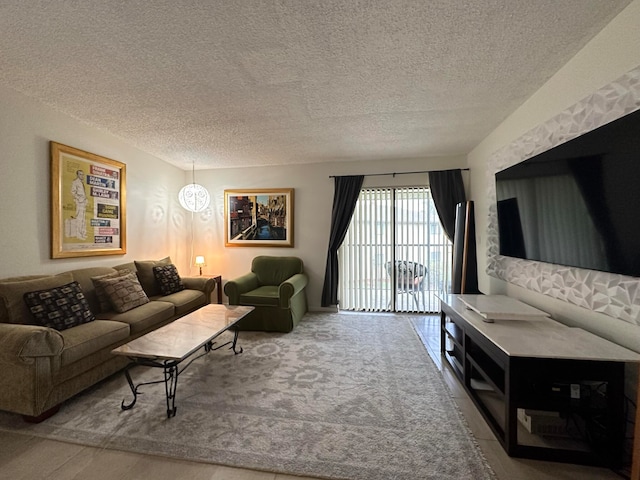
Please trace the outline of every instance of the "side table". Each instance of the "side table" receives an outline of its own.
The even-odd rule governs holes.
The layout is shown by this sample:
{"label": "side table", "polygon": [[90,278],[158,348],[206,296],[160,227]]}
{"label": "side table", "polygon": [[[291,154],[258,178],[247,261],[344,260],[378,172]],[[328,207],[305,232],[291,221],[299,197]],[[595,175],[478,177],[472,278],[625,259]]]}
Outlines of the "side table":
{"label": "side table", "polygon": [[221,275],[208,275],[209,277],[213,279],[216,284],[217,302],[218,304],[222,304],[222,279]]}

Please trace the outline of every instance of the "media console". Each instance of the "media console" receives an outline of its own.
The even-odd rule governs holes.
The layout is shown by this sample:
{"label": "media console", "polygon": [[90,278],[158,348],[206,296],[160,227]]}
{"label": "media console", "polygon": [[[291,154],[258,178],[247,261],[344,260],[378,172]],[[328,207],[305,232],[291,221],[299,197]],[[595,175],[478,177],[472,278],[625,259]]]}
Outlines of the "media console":
{"label": "media console", "polygon": [[[624,363],[640,363],[640,355],[579,328],[569,327],[544,316],[521,320],[498,319],[491,323],[463,302],[464,295],[441,296],[441,353],[506,451],[509,456],[615,467],[622,462],[625,423],[624,410]],[[500,302],[500,295],[493,299]]]}

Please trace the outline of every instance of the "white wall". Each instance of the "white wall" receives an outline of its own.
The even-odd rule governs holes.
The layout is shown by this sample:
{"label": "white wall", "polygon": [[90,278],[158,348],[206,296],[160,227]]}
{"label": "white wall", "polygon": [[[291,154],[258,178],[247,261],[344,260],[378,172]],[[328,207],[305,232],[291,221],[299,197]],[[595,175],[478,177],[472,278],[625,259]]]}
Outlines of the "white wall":
{"label": "white wall", "polygon": [[[388,162],[383,161],[312,164],[297,166],[211,170],[196,172],[196,182],[205,186],[212,195],[212,203],[209,209],[201,214],[194,214],[194,255],[205,255],[208,266],[203,269],[204,274],[221,274],[225,282],[249,271],[252,259],[258,255],[297,256],[303,259],[306,271],[309,275],[308,300],[311,310],[320,309],[330,225],[335,181],[329,176],[398,172],[409,172],[466,167],[466,158],[460,157],[427,159],[411,159]],[[249,189],[253,188],[294,188],[294,234],[295,246],[291,248],[234,247],[224,247],[224,189]],[[428,184],[427,174],[366,177],[364,186],[411,186]]]}
{"label": "white wall", "polygon": [[471,174],[471,199],[475,201],[480,289],[485,293],[505,293],[524,300],[549,312],[556,318],[569,324],[583,327],[640,352],[640,331],[631,324],[520,288],[489,276],[485,273],[487,256],[486,232],[489,205],[486,193],[490,176],[486,175],[487,167],[494,152],[516,140],[526,132],[543,123],[640,64],[640,0],[635,0],[623,11],[554,76],[473,150],[468,157]]}
{"label": "white wall", "polygon": [[[187,215],[177,202],[177,192],[187,179],[186,173],[127,144],[114,136],[83,124],[0,85],[0,197],[2,204],[0,211],[0,278],[26,274],[55,273],[86,266],[113,265],[139,259],[154,259],[170,255],[181,270],[188,267],[188,260],[185,251]],[[123,162],[127,167],[127,254],[54,260],[50,258],[50,190],[49,167],[50,161],[49,144],[51,140]]]}

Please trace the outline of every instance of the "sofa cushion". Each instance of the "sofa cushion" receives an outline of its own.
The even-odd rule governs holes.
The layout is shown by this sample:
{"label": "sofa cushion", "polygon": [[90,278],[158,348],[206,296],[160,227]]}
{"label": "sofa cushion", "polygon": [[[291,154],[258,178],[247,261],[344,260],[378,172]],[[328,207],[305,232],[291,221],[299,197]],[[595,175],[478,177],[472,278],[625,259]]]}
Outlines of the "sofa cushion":
{"label": "sofa cushion", "polygon": [[23,298],[24,294],[28,292],[47,289],[61,286],[69,283],[73,281],[72,274],[68,272],[63,274],[25,280],[11,281],[0,282],[0,319],[5,323],[36,324]]}
{"label": "sofa cushion", "polygon": [[119,313],[123,313],[141,305],[148,304],[149,300],[135,274],[130,273],[122,276],[112,278],[98,279],[94,282],[99,288],[103,288],[113,309]]}
{"label": "sofa cushion", "polygon": [[130,329],[129,325],[121,322],[101,320],[96,321],[65,330],[61,334],[64,339],[64,347],[61,356],[61,366],[66,366],[91,355],[104,348],[116,345],[121,343],[129,337]]}
{"label": "sofa cushion", "polygon": [[100,276],[111,273],[116,272],[116,270],[110,267],[104,267],[89,267],[76,269],[68,271],[73,275],[73,280],[78,282],[92,311],[95,313],[100,311],[100,307],[97,296],[96,297],[95,287],[91,279],[93,277]]}
{"label": "sofa cushion", "polygon": [[115,271],[102,275],[91,277],[91,281],[93,282],[95,293],[98,303],[98,312],[105,312],[111,310],[112,306],[108,296],[105,290],[106,286],[105,282],[98,282],[101,280],[122,277],[134,272],[125,269],[121,270],[114,270]]}
{"label": "sofa cushion", "polygon": [[181,316],[202,306],[207,304],[208,302],[204,293],[201,290],[185,289],[169,295],[154,297],[154,299],[173,304],[175,308],[175,315]]}
{"label": "sofa cushion", "polygon": [[278,286],[262,286],[240,295],[240,303],[244,305],[254,305],[275,306],[279,306],[279,297]]}
{"label": "sofa cushion", "polygon": [[158,284],[161,295],[169,295],[184,290],[185,287],[176,269],[175,265],[171,264],[170,265],[154,266],[152,270],[157,284]]}
{"label": "sofa cushion", "polygon": [[117,270],[128,270],[134,272],[136,272],[136,266],[134,261],[133,261],[122,264],[116,265],[113,268]]}
{"label": "sofa cushion", "polygon": [[124,313],[109,312],[97,314],[98,319],[104,319],[127,323],[130,327],[130,334],[135,335],[161,324],[172,317],[175,311],[175,307],[172,303],[161,301],[153,301],[152,301]]}
{"label": "sofa cushion", "polygon": [[142,261],[134,261],[136,268],[138,277],[145,292],[149,297],[158,295],[161,293],[153,272],[153,267],[173,264],[169,256],[163,259],[155,261],[150,260]]}
{"label": "sofa cushion", "polygon": [[36,324],[61,331],[75,326],[94,321],[95,318],[77,281],[58,287],[24,293],[24,299]]}

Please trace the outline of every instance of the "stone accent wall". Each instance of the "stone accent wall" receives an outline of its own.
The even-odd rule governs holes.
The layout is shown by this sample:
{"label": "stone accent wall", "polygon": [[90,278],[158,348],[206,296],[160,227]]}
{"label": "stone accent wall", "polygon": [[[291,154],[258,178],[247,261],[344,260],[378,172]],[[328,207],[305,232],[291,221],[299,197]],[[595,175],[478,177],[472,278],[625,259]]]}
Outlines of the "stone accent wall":
{"label": "stone accent wall", "polygon": [[600,89],[551,119],[526,133],[512,143],[495,152],[487,164],[487,176],[488,194],[490,201],[487,236],[487,251],[488,257],[487,274],[524,288],[592,310],[640,326],[640,279],[626,276],[501,256],[499,252],[495,182],[495,173],[621,117],[640,108],[640,67],[637,67],[610,84]]}

